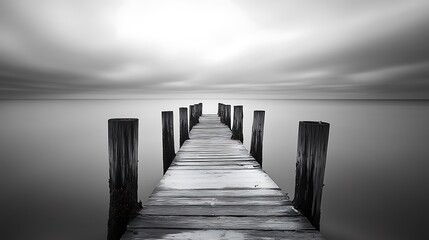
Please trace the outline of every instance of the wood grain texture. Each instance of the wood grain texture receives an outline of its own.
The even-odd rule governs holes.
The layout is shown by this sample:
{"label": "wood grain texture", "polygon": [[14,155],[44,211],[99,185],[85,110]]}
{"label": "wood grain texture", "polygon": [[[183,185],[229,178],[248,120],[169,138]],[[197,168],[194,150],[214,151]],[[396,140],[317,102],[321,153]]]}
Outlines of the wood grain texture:
{"label": "wood grain texture", "polygon": [[251,150],[250,148],[250,153],[261,166],[262,166],[263,143],[264,123],[265,115],[265,111],[254,111],[254,116],[252,128],[251,145],[250,143]]}
{"label": "wood grain texture", "polygon": [[198,106],[199,113],[198,111],[198,117],[202,116],[203,112],[203,103],[198,103],[199,108]]}
{"label": "wood grain texture", "polygon": [[193,115],[195,124],[198,124],[199,123],[199,119],[200,105],[198,104],[194,104],[194,113]]}
{"label": "wood grain texture", "polygon": [[174,137],[173,111],[163,111],[162,114],[162,132],[163,154],[163,166],[164,174],[170,166],[175,156]]}
{"label": "wood grain texture", "polygon": [[268,231],[246,230],[210,230],[188,229],[164,229],[148,228],[146,229],[132,229],[125,234],[122,239],[127,240],[154,240],[158,239],[175,240],[203,239],[206,240],[280,240],[278,239],[287,240],[324,240],[318,231],[310,230],[277,231]]}
{"label": "wood grain texture", "polygon": [[182,146],[185,141],[189,139],[189,135],[188,118],[188,110],[186,107],[183,107],[179,108],[179,117],[180,135],[180,147]]}
{"label": "wood grain texture", "polygon": [[316,229],[320,229],[320,222],[321,202],[324,176],[326,161],[330,124],[323,122],[301,121],[299,124],[297,153],[296,174],[296,181],[294,205],[303,212],[303,213],[310,221],[314,225]]}
{"label": "wood grain texture", "polygon": [[171,216],[241,216],[243,217],[248,216],[299,216],[298,212],[291,206],[277,205],[183,205],[179,206],[175,205],[147,205],[141,212],[142,215],[154,215],[158,216],[162,215]]}
{"label": "wood grain texture", "polygon": [[[322,239],[321,235],[301,213],[295,209],[287,195],[283,193],[275,182],[266,174],[244,146],[240,140],[231,139],[231,131],[225,124],[220,122],[220,116],[204,114],[200,118],[200,123],[193,126],[189,134],[190,139],[186,140],[181,147],[171,165],[147,201],[137,217],[129,223],[128,230],[122,239],[274,239]],[[225,105],[219,104],[219,115],[226,116]]]}
{"label": "wood grain texture", "polygon": [[135,214],[138,210],[137,196],[138,148],[138,119],[108,119],[108,139],[109,161],[109,184],[110,202],[109,209],[108,232],[108,239],[119,239],[126,230],[127,223]]}
{"label": "wood grain texture", "polygon": [[221,102],[220,109],[220,122],[223,123],[225,122],[225,104],[222,104]]}
{"label": "wood grain texture", "polygon": [[242,217],[220,216],[207,217],[205,216],[166,216],[158,215],[160,216],[146,215],[139,215],[128,224],[128,229],[145,228],[168,228],[201,229],[223,229],[227,230],[231,229],[252,230],[299,230],[314,229],[305,217],[299,216],[256,216],[258,217],[250,216]]}
{"label": "wood grain texture", "polygon": [[189,130],[191,131],[193,127],[194,127],[196,123],[195,118],[195,106],[193,105],[189,105]]}
{"label": "wood grain texture", "polygon": [[234,114],[233,121],[232,134],[231,139],[235,139],[240,141],[243,142],[243,106],[234,106]]}
{"label": "wood grain texture", "polygon": [[221,107],[222,103],[218,103],[218,107],[217,116],[221,117],[220,116]]}
{"label": "wood grain texture", "polygon": [[225,122],[224,122],[228,127],[230,130],[231,128],[231,105],[225,105],[225,120],[224,118]]}

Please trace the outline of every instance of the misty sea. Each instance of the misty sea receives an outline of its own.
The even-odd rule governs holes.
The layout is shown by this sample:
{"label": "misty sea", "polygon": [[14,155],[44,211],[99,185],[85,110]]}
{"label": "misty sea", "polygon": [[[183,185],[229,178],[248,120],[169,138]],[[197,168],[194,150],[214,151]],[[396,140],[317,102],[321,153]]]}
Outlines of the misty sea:
{"label": "misty sea", "polygon": [[199,102],[203,102],[203,113],[217,113],[217,102],[244,106],[244,144],[249,150],[250,134],[254,110],[266,110],[264,141],[263,168],[280,187],[293,200],[298,126],[300,120],[325,121],[331,123],[322,205],[321,232],[328,240],[429,239],[426,231],[429,196],[429,125],[429,101],[343,100],[193,100],[0,100],[0,169],[1,203],[0,218],[3,239],[80,240],[106,239],[109,202],[108,175],[107,122],[108,118],[127,117],[139,117],[139,197],[144,203],[162,176],[161,119],[161,111],[174,110],[176,150],[178,150],[178,108]]}

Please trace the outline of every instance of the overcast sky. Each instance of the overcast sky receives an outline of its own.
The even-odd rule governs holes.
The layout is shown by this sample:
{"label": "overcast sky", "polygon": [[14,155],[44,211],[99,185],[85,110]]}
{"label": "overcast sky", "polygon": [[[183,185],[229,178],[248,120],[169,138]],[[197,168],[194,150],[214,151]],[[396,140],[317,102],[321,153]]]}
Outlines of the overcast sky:
{"label": "overcast sky", "polygon": [[309,98],[429,98],[429,1],[425,0],[263,0],[226,1],[222,0],[0,0],[0,98],[119,98],[184,97]]}

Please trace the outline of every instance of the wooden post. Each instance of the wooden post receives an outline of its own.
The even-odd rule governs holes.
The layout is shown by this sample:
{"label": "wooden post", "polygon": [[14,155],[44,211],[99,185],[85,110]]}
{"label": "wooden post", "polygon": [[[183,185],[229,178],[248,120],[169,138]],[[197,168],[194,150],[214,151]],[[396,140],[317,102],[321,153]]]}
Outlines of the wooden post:
{"label": "wooden post", "polygon": [[231,105],[225,105],[225,123],[229,128],[230,130],[231,128]]}
{"label": "wooden post", "polygon": [[193,111],[194,122],[195,124],[199,123],[199,115],[198,117],[199,110],[199,106],[198,104],[194,104],[194,113]]}
{"label": "wooden post", "polygon": [[233,122],[232,135],[231,139],[240,140],[242,143],[243,141],[243,106],[234,106],[234,115]]}
{"label": "wooden post", "polygon": [[199,117],[201,117],[203,113],[203,104],[201,103],[199,103]]}
{"label": "wooden post", "polygon": [[220,113],[220,119],[221,123],[224,123],[225,121],[225,117],[224,119],[225,115],[225,105],[223,104],[221,104]]}
{"label": "wooden post", "polygon": [[126,119],[108,119],[108,144],[109,166],[109,184],[110,200],[108,226],[108,240],[120,239],[123,234],[126,230],[127,223],[135,216],[137,211],[141,208],[141,203],[137,202],[138,158],[138,119],[124,118]]}
{"label": "wooden post", "polygon": [[262,168],[262,159],[263,139],[264,123],[265,111],[254,111],[254,116],[252,128],[251,145],[250,143],[251,147],[250,153],[261,166]]}
{"label": "wooden post", "polygon": [[218,103],[218,110],[217,114],[220,118],[220,114],[221,108],[222,103]]}
{"label": "wooden post", "polygon": [[163,111],[162,114],[162,131],[163,153],[163,166],[164,174],[168,169],[175,156],[174,139],[174,134],[173,115],[173,111]]}
{"label": "wooden post", "polygon": [[179,108],[179,114],[180,132],[180,148],[186,140],[189,139],[189,135],[188,120],[188,112],[186,107],[183,107]]}
{"label": "wooden post", "polygon": [[320,230],[320,216],[321,202],[325,169],[330,125],[329,123],[321,122],[301,121],[299,124],[298,140],[296,169],[295,196],[293,202],[294,206],[302,212],[309,220],[317,230]]}
{"label": "wooden post", "polygon": [[198,106],[199,108],[198,104],[193,104],[195,113],[195,117],[197,120],[198,114]]}
{"label": "wooden post", "polygon": [[195,109],[194,105],[189,105],[189,130],[190,132],[195,124],[194,117],[193,118],[195,110],[194,107]]}

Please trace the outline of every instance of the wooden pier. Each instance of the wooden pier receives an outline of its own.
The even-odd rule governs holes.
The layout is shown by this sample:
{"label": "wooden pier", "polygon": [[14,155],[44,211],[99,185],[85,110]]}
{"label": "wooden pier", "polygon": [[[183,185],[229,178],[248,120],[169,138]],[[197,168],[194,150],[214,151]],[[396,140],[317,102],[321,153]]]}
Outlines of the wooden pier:
{"label": "wooden pier", "polygon": [[260,165],[244,146],[240,140],[231,139],[230,125],[222,123],[219,116],[206,114],[199,117],[199,123],[193,125],[188,139],[182,145],[165,174],[137,216],[129,222],[127,229],[122,238],[126,240],[149,239],[323,239],[318,230],[298,211],[294,208],[292,203],[273,180],[263,171]]}

